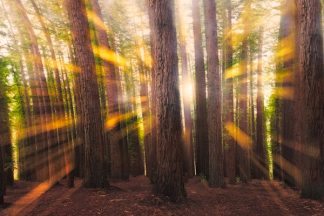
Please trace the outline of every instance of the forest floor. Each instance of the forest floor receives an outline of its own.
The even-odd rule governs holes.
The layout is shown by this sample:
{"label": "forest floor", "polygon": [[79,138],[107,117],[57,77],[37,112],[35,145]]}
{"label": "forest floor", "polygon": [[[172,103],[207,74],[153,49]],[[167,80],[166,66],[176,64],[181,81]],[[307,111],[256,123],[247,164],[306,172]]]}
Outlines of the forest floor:
{"label": "forest floor", "polygon": [[[164,201],[151,194],[152,188],[147,178],[141,176],[122,182],[112,182],[112,185],[119,189],[107,192],[102,190],[88,189],[80,187],[81,183],[78,180],[75,188],[69,189],[62,183],[57,185],[42,195],[31,205],[30,205],[17,215],[22,216],[88,216],[97,215],[126,216],[178,216],[182,215],[189,216],[211,215],[224,216],[243,216],[247,215],[277,216],[284,215],[299,216],[315,215],[320,216],[324,216],[324,203],[300,198],[298,192],[284,186],[280,183],[275,181],[254,181],[248,184],[239,184],[219,189],[208,188],[207,183],[203,182],[197,177],[190,180],[186,185],[188,200],[185,202],[176,204]],[[16,194],[7,197],[8,202],[14,202],[18,195],[26,194],[26,187],[32,188],[36,185],[19,182],[17,186],[8,190],[8,194]],[[0,211],[0,215],[10,215],[4,211]],[[14,204],[7,209],[16,208]]]}

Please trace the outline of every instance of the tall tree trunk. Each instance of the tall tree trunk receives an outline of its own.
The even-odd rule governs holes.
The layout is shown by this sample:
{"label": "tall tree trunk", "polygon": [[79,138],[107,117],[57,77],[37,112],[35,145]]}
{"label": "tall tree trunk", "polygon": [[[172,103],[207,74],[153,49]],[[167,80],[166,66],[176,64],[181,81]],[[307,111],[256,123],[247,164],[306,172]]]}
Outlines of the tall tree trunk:
{"label": "tall tree trunk", "polygon": [[[245,18],[244,23],[243,35],[242,48],[240,68],[242,74],[240,78],[239,88],[240,92],[239,105],[240,110],[239,121],[239,127],[244,133],[248,134],[248,126],[249,128],[247,107],[248,101],[248,88],[247,84],[248,76],[248,66],[247,68],[248,60],[248,41],[249,29],[248,25],[249,25],[247,18],[249,12],[251,8],[251,0],[245,0],[244,5],[243,17]],[[251,146],[249,145],[244,146],[239,144],[238,149],[238,167],[239,165],[240,178],[242,182],[248,182],[251,178],[250,156]],[[248,143],[248,140],[241,140],[241,143]]]}
{"label": "tall tree trunk", "polygon": [[104,169],[104,149],[103,130],[101,122],[101,117],[99,95],[98,86],[95,68],[95,61],[91,46],[90,33],[88,26],[88,20],[86,16],[86,11],[85,2],[82,0],[66,0],[65,4],[69,19],[73,42],[75,47],[75,53],[77,65],[80,67],[79,82],[80,98],[79,118],[84,135],[84,149],[85,154],[84,175],[84,185],[87,187],[106,187],[108,183],[107,174]]}
{"label": "tall tree trunk", "polygon": [[255,152],[256,154],[254,158],[255,162],[255,177],[261,179],[259,178],[264,178],[268,179],[268,174],[269,170],[268,169],[266,149],[265,130],[264,107],[263,83],[262,67],[263,67],[262,61],[263,61],[262,57],[263,51],[263,30],[262,27],[259,31],[258,46],[258,57],[257,80],[257,98],[256,105],[257,103],[256,130],[256,148]]}
{"label": "tall tree trunk", "polygon": [[298,49],[297,52],[297,81],[296,89],[298,98],[297,102],[299,110],[297,120],[298,127],[297,128],[296,135],[298,131],[297,142],[301,144],[301,151],[303,154],[301,158],[301,167],[302,177],[301,188],[303,197],[314,198],[320,198],[324,196],[324,177],[323,173],[324,145],[324,93],[323,42],[321,7],[320,0],[295,0],[296,6],[297,20],[296,24]]}
{"label": "tall tree trunk", "polygon": [[[298,180],[298,176],[297,164],[295,159],[297,154],[297,143],[294,143],[294,124],[290,123],[295,121],[295,113],[296,97],[293,93],[292,97],[288,98],[278,97],[279,112],[282,116],[280,121],[279,127],[282,131],[277,132],[279,133],[277,142],[281,147],[281,155],[274,155],[276,165],[277,164],[282,164],[284,182],[289,185],[294,186]],[[295,9],[294,0],[286,0],[282,6],[282,13],[279,36],[279,52],[282,50],[289,50],[288,54],[282,56],[278,56],[279,70],[277,77],[286,77],[286,79],[280,78],[282,79],[277,78],[277,91],[286,91],[290,89],[293,89],[296,84],[294,71],[295,67],[295,59],[294,55],[295,51]],[[289,164],[293,167],[293,171],[287,168]],[[281,135],[283,140],[279,140]]]}
{"label": "tall tree trunk", "polygon": [[[101,57],[105,73],[106,81],[106,91],[108,103],[108,118],[112,118],[112,117],[120,114],[118,100],[119,94],[117,85],[118,81],[116,78],[116,72],[115,67],[112,62],[109,62],[104,56]],[[109,129],[108,134],[111,157],[111,168],[110,166],[111,173],[112,178],[122,178],[122,154],[120,146],[120,141],[118,137],[120,133],[121,128],[117,127]],[[106,50],[112,50],[108,42],[108,36],[106,30],[101,26],[95,25],[96,32],[98,40],[98,45],[102,48]],[[97,16],[103,21],[103,17],[98,0],[90,0],[92,9]]]}
{"label": "tall tree trunk", "polygon": [[157,167],[157,159],[156,161],[157,153],[157,139],[156,120],[157,116],[156,115],[156,77],[156,70],[157,64],[155,63],[156,59],[156,41],[157,43],[156,35],[154,31],[155,27],[154,17],[155,10],[150,10],[151,4],[149,1],[148,8],[149,21],[150,31],[150,35],[151,55],[152,59],[151,78],[151,84],[150,105],[151,103],[150,110],[151,142],[147,143],[145,151],[146,157],[146,169],[147,175],[150,179],[151,183],[154,183],[156,179]]}
{"label": "tall tree trunk", "polygon": [[208,84],[208,95],[207,108],[208,124],[209,146],[209,175],[208,182],[211,187],[220,187],[224,185],[224,181],[223,154],[222,135],[221,102],[221,81],[219,69],[218,48],[217,32],[216,9],[216,4],[214,0],[204,0],[205,23],[206,35],[207,56],[208,72],[207,70]]}
{"label": "tall tree trunk", "polygon": [[[226,40],[225,41],[225,62],[226,60],[225,67],[224,76],[226,80],[225,83],[225,93],[224,97],[225,103],[225,110],[226,114],[225,119],[225,123],[234,123],[234,108],[233,87],[234,79],[230,78],[226,79],[226,69],[230,69],[232,67],[233,63],[232,30],[232,5],[231,0],[225,0],[226,4],[227,17],[225,35]],[[236,162],[235,155],[235,140],[230,134],[226,133],[224,137],[225,141],[225,145],[227,146],[226,163],[227,176],[230,184],[234,184],[236,181],[236,170],[235,166]]]}
{"label": "tall tree trunk", "polygon": [[190,88],[191,82],[190,73],[188,69],[188,57],[186,39],[184,31],[185,31],[184,24],[180,11],[181,10],[180,5],[176,5],[178,6],[178,15],[179,41],[179,47],[181,63],[182,87],[182,96],[184,115],[184,144],[183,148],[184,156],[184,170],[186,178],[191,178],[194,174],[194,164],[193,160],[194,160],[192,141],[192,129],[191,106],[191,96],[193,92],[189,92],[194,90]]}
{"label": "tall tree trunk", "polygon": [[178,64],[176,32],[173,17],[174,0],[148,0],[150,18],[152,21],[152,32],[154,35],[154,54],[156,74],[155,78],[156,82],[156,116],[157,152],[157,168],[155,184],[155,192],[160,195],[168,196],[173,201],[178,201],[184,199],[186,195],[183,176],[182,139],[182,134],[180,106],[180,96],[178,86]]}
{"label": "tall tree trunk", "polygon": [[196,173],[199,175],[208,176],[209,163],[208,138],[207,112],[206,89],[206,79],[204,59],[204,54],[202,44],[201,21],[199,0],[192,0],[193,26],[194,39],[195,61],[195,88],[196,114],[195,118],[196,138],[195,149],[196,147]]}

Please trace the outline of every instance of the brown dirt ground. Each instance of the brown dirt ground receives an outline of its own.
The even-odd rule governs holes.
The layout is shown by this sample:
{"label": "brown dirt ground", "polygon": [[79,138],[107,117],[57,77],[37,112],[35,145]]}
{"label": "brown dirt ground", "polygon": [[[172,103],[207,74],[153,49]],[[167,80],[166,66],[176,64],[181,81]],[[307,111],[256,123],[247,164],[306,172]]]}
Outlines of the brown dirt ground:
{"label": "brown dirt ground", "polygon": [[[269,216],[291,215],[292,216],[306,216],[310,215],[319,216],[324,216],[324,203],[300,198],[298,192],[284,186],[280,183],[275,181],[271,182],[265,181],[254,181],[248,184],[240,184],[220,189],[214,189],[210,188],[198,178],[191,179],[186,186],[188,197],[186,202],[176,204],[164,201],[151,194],[152,187],[146,177],[140,177],[132,178],[126,182],[114,182],[111,184],[121,189],[108,192],[102,190],[88,189],[80,187],[80,181],[77,181],[76,188],[70,189],[64,186],[64,183],[57,185],[43,195],[33,204],[18,215],[25,216],[85,216],[100,215],[123,216],[178,216],[182,215],[189,216],[211,215],[224,216],[243,216],[247,215],[252,216],[256,215]],[[14,191],[22,195],[27,192],[20,189],[25,183],[20,183],[22,185],[15,189],[9,189],[8,195]],[[14,194],[11,198],[7,196],[7,201],[14,201]],[[5,213],[0,211],[0,215]]]}

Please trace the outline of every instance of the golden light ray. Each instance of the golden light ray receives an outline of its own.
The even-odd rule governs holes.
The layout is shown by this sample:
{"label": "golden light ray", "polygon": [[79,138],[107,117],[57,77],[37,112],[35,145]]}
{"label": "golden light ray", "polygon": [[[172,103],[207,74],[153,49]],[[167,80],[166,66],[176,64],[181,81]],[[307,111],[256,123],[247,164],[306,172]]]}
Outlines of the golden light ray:
{"label": "golden light ray", "polygon": [[228,122],[225,124],[225,128],[226,130],[229,134],[242,148],[247,149],[251,149],[252,147],[252,138],[247,134],[239,128],[233,123],[232,122]]}
{"label": "golden light ray", "polygon": [[296,180],[301,179],[301,172],[297,167],[280,155],[279,154],[275,154],[274,153],[273,158],[274,163],[275,163],[291,176]]}
{"label": "golden light ray", "polygon": [[273,90],[273,94],[276,98],[290,100],[294,100],[294,88],[290,87],[278,87]]}
{"label": "golden light ray", "polygon": [[96,56],[106,61],[113,63],[114,65],[121,66],[126,66],[127,64],[127,60],[123,57],[113,51],[103,47],[94,46],[93,52],[95,56]]}
{"label": "golden light ray", "polygon": [[18,139],[22,139],[24,138],[33,136],[56,129],[64,128],[65,127],[72,126],[74,122],[75,121],[71,118],[60,118],[62,119],[54,120],[46,124],[43,123],[29,127],[21,130],[18,135]]}
{"label": "golden light ray", "polygon": [[111,32],[110,30],[101,18],[94,12],[90,10],[87,10],[87,16],[90,22],[94,23],[96,27],[100,28],[101,29],[106,31],[107,32]]}

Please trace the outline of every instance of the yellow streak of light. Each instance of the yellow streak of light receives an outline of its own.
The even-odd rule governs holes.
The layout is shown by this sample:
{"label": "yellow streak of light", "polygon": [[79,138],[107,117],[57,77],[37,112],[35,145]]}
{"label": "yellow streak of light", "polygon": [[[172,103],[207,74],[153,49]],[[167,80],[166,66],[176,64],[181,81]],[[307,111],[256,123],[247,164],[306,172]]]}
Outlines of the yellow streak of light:
{"label": "yellow streak of light", "polygon": [[[116,113],[111,115],[108,119],[105,124],[105,128],[109,130],[114,129],[112,128],[116,127],[119,122],[127,120],[137,115],[137,113],[135,112],[131,112],[123,114]],[[145,112],[147,109],[142,108],[143,112]]]}
{"label": "yellow streak of light", "polygon": [[294,88],[290,87],[278,87],[274,89],[273,95],[276,97],[281,99],[294,100]]}
{"label": "yellow streak of light", "polygon": [[87,16],[90,22],[94,23],[96,26],[97,27],[102,29],[108,32],[110,32],[109,28],[106,25],[103,21],[98,15],[97,17],[97,14],[90,10],[87,10]]}
{"label": "yellow streak of light", "polygon": [[102,59],[106,61],[108,61],[116,65],[121,66],[126,66],[127,62],[127,60],[113,51],[103,47],[94,47],[93,52],[96,56],[101,58]]}
{"label": "yellow streak of light", "polygon": [[280,72],[276,72],[276,77],[275,75],[276,83],[293,83],[293,73],[290,71],[278,71]]}
{"label": "yellow streak of light", "polygon": [[273,154],[273,160],[277,165],[282,166],[280,167],[296,180],[299,181],[297,180],[301,179],[301,172],[297,167],[280,155],[279,154],[275,154],[274,156]]}
{"label": "yellow streak of light", "polygon": [[234,124],[235,123],[229,122],[228,121],[225,125],[225,129],[226,129],[230,136],[232,136],[241,147],[245,149],[251,149],[252,145],[252,140],[250,136],[248,135]]}
{"label": "yellow streak of light", "polygon": [[46,124],[41,124],[29,127],[20,131],[18,135],[18,139],[22,139],[28,136],[28,137],[38,135],[36,134],[42,133],[56,129],[57,129],[69,126],[73,124],[74,123],[73,119],[70,119],[62,118],[58,120],[55,120]]}
{"label": "yellow streak of light", "polygon": [[63,168],[59,171],[51,178],[53,180],[48,180],[41,183],[33,189],[27,194],[20,198],[12,204],[9,208],[4,211],[5,215],[19,215],[28,210],[27,208],[30,208],[30,205],[34,203],[38,199],[46,192],[58,181],[64,177],[66,173],[64,168]]}

